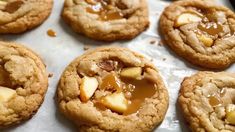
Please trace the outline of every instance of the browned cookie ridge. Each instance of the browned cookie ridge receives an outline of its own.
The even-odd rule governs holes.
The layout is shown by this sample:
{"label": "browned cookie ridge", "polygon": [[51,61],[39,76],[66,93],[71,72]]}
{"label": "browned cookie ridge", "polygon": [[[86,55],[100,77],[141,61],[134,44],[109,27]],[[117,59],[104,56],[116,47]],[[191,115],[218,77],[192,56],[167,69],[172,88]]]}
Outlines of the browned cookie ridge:
{"label": "browned cookie ridge", "polygon": [[46,71],[45,66],[40,58],[33,52],[25,47],[18,44],[7,42],[0,42],[0,128],[7,127],[12,125],[17,124],[32,117],[37,111],[44,100],[44,96],[47,90],[48,84],[48,75]]}
{"label": "browned cookie ridge", "polygon": [[191,128],[193,132],[234,132],[235,130],[235,73],[217,72],[219,73],[211,72],[200,72],[192,76],[185,78],[181,85],[181,87],[178,100],[184,117],[188,121]]}
{"label": "browned cookie ridge", "polygon": [[167,45],[180,56],[184,57],[187,60],[193,64],[198,65],[202,67],[209,68],[225,68],[234,63],[235,59],[235,37],[234,33],[235,29],[235,16],[234,12],[227,8],[222,6],[214,4],[216,3],[197,0],[181,0],[173,3],[165,9],[161,16],[160,23],[160,29],[165,40]]}
{"label": "browned cookie ridge", "polygon": [[146,59],[142,56],[125,48],[113,47],[104,47],[88,51],[83,55],[75,59],[65,70],[61,77],[57,92],[59,107],[62,113],[77,124],[79,131],[118,131],[122,132],[133,131],[141,132],[145,131],[147,132],[153,130],[155,126],[161,123],[166,113],[168,106],[168,93],[162,80],[158,72],[151,62]]}
{"label": "browned cookie ridge", "polygon": [[128,39],[132,39],[143,31],[147,28],[149,24],[148,15],[148,9],[147,5],[146,0],[65,0],[64,7],[62,15],[63,19],[72,27],[72,29],[78,33],[83,34],[89,37],[97,40],[110,41]]}
{"label": "browned cookie ridge", "polygon": [[44,22],[46,18],[50,15],[52,8],[53,4],[53,0],[0,0],[0,34],[11,33],[19,33],[24,32],[33,28],[39,25]]}

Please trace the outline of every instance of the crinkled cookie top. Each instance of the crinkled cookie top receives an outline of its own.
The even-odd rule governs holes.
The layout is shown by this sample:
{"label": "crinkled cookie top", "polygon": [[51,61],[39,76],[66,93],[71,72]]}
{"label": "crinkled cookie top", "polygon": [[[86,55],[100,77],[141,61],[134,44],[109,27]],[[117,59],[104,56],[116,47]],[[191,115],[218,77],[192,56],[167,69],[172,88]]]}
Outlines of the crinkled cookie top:
{"label": "crinkled cookie top", "polygon": [[217,73],[209,72],[200,72],[197,74],[192,76],[185,79],[182,84],[179,97],[179,102],[182,107],[185,118],[189,121],[190,125],[195,132],[203,131],[218,132],[235,132],[235,75],[233,74],[222,72]]}
{"label": "crinkled cookie top", "polygon": [[84,34],[89,37],[100,40],[109,41],[120,39],[128,39],[132,38],[147,28],[149,23],[148,18],[148,10],[147,5],[145,0],[66,0],[64,5],[64,9],[62,15],[65,21],[72,26],[72,27],[76,32]]}
{"label": "crinkled cookie top", "polygon": [[61,78],[58,88],[58,100],[60,109],[65,115],[76,123],[81,131],[128,131],[150,131],[163,120],[168,106],[168,93],[158,72],[154,67],[152,63],[142,56],[125,48],[111,47],[103,47],[88,52],[74,60],[65,70]]}
{"label": "crinkled cookie top", "polygon": [[40,24],[47,18],[51,11],[53,3],[53,0],[0,0],[0,33],[19,33],[25,31],[34,27]]}
{"label": "crinkled cookie top", "polygon": [[43,101],[45,92],[46,92],[48,83],[48,76],[45,70],[45,66],[39,57],[33,53],[33,52],[26,48],[17,44],[2,42],[0,42],[0,128],[19,123],[23,120],[30,118],[34,114],[35,114]]}
{"label": "crinkled cookie top", "polygon": [[175,2],[166,8],[161,18],[161,28],[167,42],[176,52],[187,59],[192,63],[205,67],[210,68],[224,68],[226,67],[235,61],[235,14],[229,9],[225,7],[219,6],[212,2],[208,2],[197,0],[188,0],[182,1]]}

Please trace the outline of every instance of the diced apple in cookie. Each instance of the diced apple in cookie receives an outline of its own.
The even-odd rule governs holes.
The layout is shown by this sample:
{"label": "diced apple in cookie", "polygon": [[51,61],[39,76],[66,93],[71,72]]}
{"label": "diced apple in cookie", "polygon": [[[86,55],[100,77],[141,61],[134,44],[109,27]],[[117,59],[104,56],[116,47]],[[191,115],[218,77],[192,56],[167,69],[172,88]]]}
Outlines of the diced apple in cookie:
{"label": "diced apple in cookie", "polygon": [[226,121],[230,124],[235,125],[235,111],[230,111],[232,112],[228,112],[226,115]]}
{"label": "diced apple in cookie", "polygon": [[0,0],[0,10],[4,10],[6,5],[7,5],[7,2],[5,1]]}
{"label": "diced apple in cookie", "polygon": [[128,100],[125,98],[124,93],[120,92],[118,93],[114,93],[110,95],[105,96],[102,100],[101,103],[105,106],[113,111],[120,113],[122,113],[126,111],[128,107]]}
{"label": "diced apple in cookie", "polygon": [[212,46],[214,42],[213,39],[204,35],[197,35],[198,39],[207,47],[211,47]]}
{"label": "diced apple in cookie", "polygon": [[11,99],[16,93],[16,91],[12,89],[0,86],[0,103],[5,102]]}
{"label": "diced apple in cookie", "polygon": [[186,24],[196,22],[200,22],[202,19],[200,16],[195,13],[184,13],[179,16],[178,17],[175,23],[175,27],[179,27]]}
{"label": "diced apple in cookie", "polygon": [[96,78],[94,77],[90,77],[84,76],[82,79],[80,89],[80,99],[84,102],[88,101],[93,95],[98,87],[98,82]]}
{"label": "diced apple in cookie", "polygon": [[122,69],[120,75],[121,77],[134,78],[135,79],[141,77],[142,69],[141,67],[129,67],[131,68],[126,68]]}

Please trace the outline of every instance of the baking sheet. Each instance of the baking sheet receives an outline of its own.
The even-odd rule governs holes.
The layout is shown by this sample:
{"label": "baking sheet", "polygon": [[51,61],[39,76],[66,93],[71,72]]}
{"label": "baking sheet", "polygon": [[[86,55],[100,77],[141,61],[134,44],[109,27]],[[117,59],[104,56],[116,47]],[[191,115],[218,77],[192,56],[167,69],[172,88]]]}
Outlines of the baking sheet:
{"label": "baking sheet", "polygon": [[[136,38],[130,41],[125,41],[109,43],[98,42],[77,34],[72,31],[71,28],[66,25],[60,17],[60,15],[63,5],[63,0],[55,0],[53,10],[51,15],[47,21],[39,27],[26,33],[18,35],[12,35],[0,36],[1,39],[18,42],[23,44],[34,50],[36,52],[41,56],[47,66],[47,70],[49,73],[53,73],[53,77],[49,79],[49,85],[45,100],[38,112],[33,118],[19,125],[4,130],[0,130],[2,132],[75,132],[76,130],[74,125],[58,112],[54,98],[58,81],[65,67],[76,57],[84,53],[84,45],[94,48],[103,45],[116,45],[130,48],[130,49],[143,54],[150,59],[153,59],[153,62],[160,72],[168,89],[170,98],[170,105],[165,119],[160,126],[157,127],[155,131],[160,132],[185,132],[189,131],[182,119],[181,115],[176,104],[176,100],[178,95],[178,91],[182,80],[185,76],[190,76],[198,70],[203,70],[193,66],[178,57],[165,46],[161,44],[160,37],[157,30],[159,17],[164,8],[171,2],[168,0],[148,0],[148,3],[150,11],[150,18],[151,24],[149,29]],[[48,29],[52,29],[57,33],[57,37],[53,38],[48,36],[46,33]],[[216,0],[221,4],[231,7],[228,0]],[[235,71],[235,64],[226,71]]]}

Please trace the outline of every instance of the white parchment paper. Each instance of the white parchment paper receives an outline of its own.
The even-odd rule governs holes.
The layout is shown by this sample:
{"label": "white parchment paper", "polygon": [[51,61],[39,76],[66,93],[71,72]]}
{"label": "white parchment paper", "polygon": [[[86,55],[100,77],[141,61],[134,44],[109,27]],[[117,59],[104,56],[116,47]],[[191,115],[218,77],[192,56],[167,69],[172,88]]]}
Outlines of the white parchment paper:
{"label": "white parchment paper", "polygon": [[[165,119],[160,126],[157,127],[155,131],[160,132],[185,132],[189,131],[182,118],[177,106],[176,101],[180,84],[185,76],[189,76],[202,69],[195,67],[181,59],[165,46],[160,44],[160,37],[157,28],[160,15],[163,10],[171,1],[169,0],[148,0],[151,25],[148,30],[143,33],[133,40],[129,41],[124,41],[112,43],[108,43],[98,42],[77,34],[72,31],[63,21],[60,16],[64,0],[54,0],[54,7],[51,16],[39,27],[26,33],[18,35],[10,35],[0,36],[1,39],[18,42],[27,46],[39,54],[42,58],[47,66],[47,72],[53,73],[53,77],[49,79],[49,87],[44,102],[36,115],[31,119],[21,124],[4,130],[0,130],[2,132],[76,132],[75,126],[62,115],[59,112],[56,106],[56,103],[54,98],[58,81],[65,67],[74,59],[78,56],[84,53],[84,45],[87,45],[93,48],[103,45],[117,45],[130,48],[130,49],[140,53],[153,60],[153,62],[160,72],[168,89],[170,98],[170,105]],[[57,32],[57,37],[53,38],[48,36],[46,33],[48,29],[52,29]],[[228,0],[216,0],[221,4],[226,5],[230,7]],[[226,71],[235,71],[235,64]],[[155,42],[155,44],[149,44]]]}

